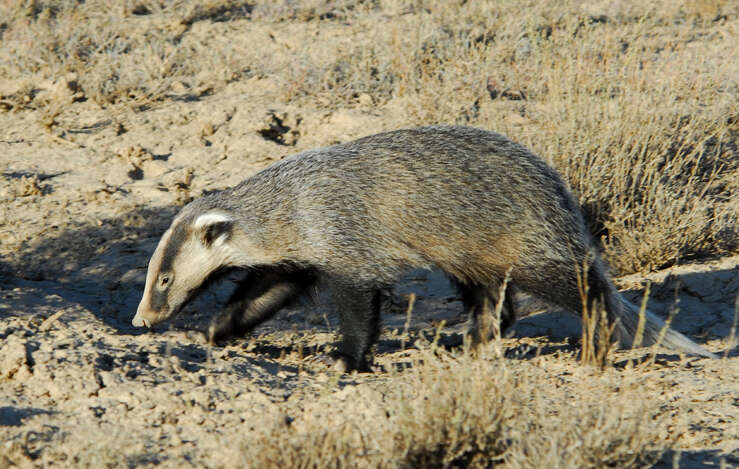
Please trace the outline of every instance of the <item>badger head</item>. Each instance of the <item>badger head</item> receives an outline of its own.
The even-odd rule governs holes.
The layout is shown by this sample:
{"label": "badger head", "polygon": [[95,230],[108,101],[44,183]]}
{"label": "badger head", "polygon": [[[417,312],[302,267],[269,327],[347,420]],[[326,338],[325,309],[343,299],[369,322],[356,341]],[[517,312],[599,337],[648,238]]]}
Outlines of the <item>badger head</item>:
{"label": "badger head", "polygon": [[144,292],[135,316],[132,321],[132,325],[149,327],[167,319],[179,311],[212,274],[221,268],[233,265],[239,255],[232,241],[235,224],[232,216],[222,211],[213,210],[194,216],[182,213],[173,221],[172,225],[163,235],[149,263]]}

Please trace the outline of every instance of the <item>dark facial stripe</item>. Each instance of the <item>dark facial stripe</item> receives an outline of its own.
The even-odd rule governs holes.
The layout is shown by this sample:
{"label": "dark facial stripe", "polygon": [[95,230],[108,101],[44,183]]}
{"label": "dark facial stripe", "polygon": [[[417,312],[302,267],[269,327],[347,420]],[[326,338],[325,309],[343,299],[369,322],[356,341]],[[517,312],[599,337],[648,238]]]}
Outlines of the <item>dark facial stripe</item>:
{"label": "dark facial stripe", "polygon": [[188,223],[182,221],[175,226],[164,250],[161,262],[160,272],[171,272],[174,260],[188,236]]}
{"label": "dark facial stripe", "polygon": [[158,312],[162,312],[166,309],[168,309],[167,296],[168,287],[165,291],[161,291],[155,288],[154,288],[150,296],[150,305],[151,309]]}

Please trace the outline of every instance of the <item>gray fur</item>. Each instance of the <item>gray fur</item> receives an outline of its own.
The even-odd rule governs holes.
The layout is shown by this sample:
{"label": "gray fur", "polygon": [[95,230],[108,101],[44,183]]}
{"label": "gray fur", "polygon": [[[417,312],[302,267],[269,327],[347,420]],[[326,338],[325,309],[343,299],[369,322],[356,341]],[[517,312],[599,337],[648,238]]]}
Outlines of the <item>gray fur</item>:
{"label": "gray fur", "polygon": [[[378,292],[410,268],[440,268],[462,286],[466,305],[475,318],[482,314],[481,300],[497,300],[497,288],[510,271],[509,287],[528,292],[552,304],[577,313],[582,307],[577,284],[578,269],[588,263],[589,302],[602,301],[622,343],[629,343],[637,327],[636,310],[619,296],[593,246],[579,207],[556,172],[528,150],[497,133],[471,128],[452,126],[435,126],[382,133],[343,144],[296,154],[269,167],[232,188],[196,200],[184,207],[173,224],[191,224],[202,214],[221,213],[233,219],[225,244],[211,249],[231,249],[219,255],[227,266],[254,268],[269,266],[290,266],[291,272],[302,271],[331,285],[340,312],[343,354],[352,356],[354,366],[362,367],[367,351],[378,336]],[[676,331],[668,330],[663,345],[697,355],[712,355]],[[663,323],[649,314],[643,343],[647,345],[656,341]],[[296,295],[308,284],[301,276],[299,281],[287,280]],[[509,323],[516,318],[513,311],[506,311],[502,318]],[[512,309],[512,303],[506,302],[506,310]],[[246,301],[240,296],[234,303]]]}

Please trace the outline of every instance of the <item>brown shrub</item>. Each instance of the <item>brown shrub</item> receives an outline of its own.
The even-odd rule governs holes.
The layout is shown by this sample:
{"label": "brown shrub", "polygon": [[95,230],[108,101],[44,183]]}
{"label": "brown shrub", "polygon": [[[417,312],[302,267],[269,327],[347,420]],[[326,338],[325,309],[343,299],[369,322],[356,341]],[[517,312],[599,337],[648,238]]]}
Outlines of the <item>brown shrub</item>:
{"label": "brown shrub", "polygon": [[253,467],[381,467],[394,468],[427,467],[497,467],[516,468],[539,467],[636,467],[656,461],[669,441],[657,408],[627,376],[612,372],[600,374],[581,368],[576,379],[583,386],[573,393],[575,386],[560,388],[552,374],[532,363],[493,358],[493,350],[482,350],[475,359],[468,354],[451,354],[432,348],[424,351],[412,369],[393,377],[393,388],[378,402],[322,400],[320,405],[294,417],[292,423],[278,422],[268,426],[243,445],[244,459]]}

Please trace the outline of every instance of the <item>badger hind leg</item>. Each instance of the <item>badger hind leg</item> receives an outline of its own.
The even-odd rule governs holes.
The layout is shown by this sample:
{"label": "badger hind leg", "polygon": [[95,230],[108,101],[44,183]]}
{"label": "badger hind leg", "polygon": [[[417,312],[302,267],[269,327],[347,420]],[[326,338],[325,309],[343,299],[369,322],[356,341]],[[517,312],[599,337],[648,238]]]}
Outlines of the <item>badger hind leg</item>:
{"label": "badger hind leg", "polygon": [[223,312],[217,316],[211,325],[208,332],[208,339],[212,344],[233,337],[241,337],[263,322],[275,315],[278,311],[292,303],[307,291],[314,282],[313,275],[305,271],[289,271],[278,269],[261,269],[251,273],[239,284],[229,300]]}
{"label": "badger hind leg", "polygon": [[496,330],[502,336],[509,327],[515,322],[516,318],[513,296],[513,288],[510,282],[502,292],[503,301],[498,325],[494,323],[494,312],[500,300],[502,282],[497,279],[485,285],[462,283],[457,283],[461,291],[464,309],[469,315],[471,324],[468,332],[474,346],[488,341],[495,336]]}
{"label": "badger hind leg", "polygon": [[371,371],[372,360],[371,349],[378,339],[380,331],[380,309],[382,297],[380,288],[373,286],[354,285],[350,283],[334,282],[332,286],[332,293],[339,319],[339,327],[342,338],[339,347],[337,359],[341,362],[336,365],[346,371],[356,370],[361,371]]}

